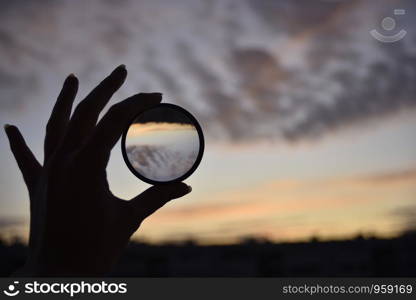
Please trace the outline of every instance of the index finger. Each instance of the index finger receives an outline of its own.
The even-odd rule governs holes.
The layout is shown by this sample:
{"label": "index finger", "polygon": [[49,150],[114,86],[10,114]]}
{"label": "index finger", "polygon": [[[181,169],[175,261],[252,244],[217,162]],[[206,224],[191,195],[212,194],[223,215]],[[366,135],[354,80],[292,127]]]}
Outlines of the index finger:
{"label": "index finger", "polygon": [[119,89],[126,79],[127,73],[126,69],[124,65],[120,65],[107,77],[82,101],[77,106],[69,122],[68,130],[64,139],[64,143],[63,148],[72,149],[84,143],[84,142],[95,128],[100,112],[109,101],[113,94]]}

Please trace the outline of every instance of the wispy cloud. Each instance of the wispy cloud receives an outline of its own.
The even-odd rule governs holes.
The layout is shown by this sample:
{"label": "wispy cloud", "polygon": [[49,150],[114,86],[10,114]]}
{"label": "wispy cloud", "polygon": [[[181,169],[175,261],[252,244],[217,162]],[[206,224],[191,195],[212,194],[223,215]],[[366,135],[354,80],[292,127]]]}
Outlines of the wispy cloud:
{"label": "wispy cloud", "polygon": [[198,148],[188,147],[184,148],[181,150],[175,149],[162,145],[131,145],[126,148],[128,158],[134,169],[143,176],[149,179],[159,181],[169,181],[180,177],[186,174],[194,164],[198,153]]}
{"label": "wispy cloud", "polygon": [[172,131],[190,131],[195,130],[195,127],[191,125],[187,124],[174,123],[156,122],[146,122],[148,123],[138,124],[132,124],[129,128],[127,135],[127,137],[136,137],[147,134],[150,134],[154,132],[161,131],[169,132]]}
{"label": "wispy cloud", "polygon": [[0,220],[0,227],[3,231],[5,228],[17,226],[21,226],[26,224],[26,222],[25,218],[19,217],[1,217]]}
{"label": "wispy cloud", "polygon": [[349,236],[362,232],[367,232],[379,234],[394,234],[400,232],[403,228],[397,222],[397,216],[391,216],[391,211],[397,204],[408,205],[413,202],[416,191],[416,169],[409,169],[357,177],[304,180],[290,180],[276,181],[245,189],[233,190],[214,195],[210,195],[208,200],[201,203],[181,208],[173,207],[156,214],[142,232],[145,237],[148,232],[152,232],[152,238],[166,238],[170,232],[177,234],[198,236],[201,240],[208,239],[228,239],[235,240],[247,235],[262,236],[275,240],[299,238],[306,238],[316,234],[326,237],[343,236]]}

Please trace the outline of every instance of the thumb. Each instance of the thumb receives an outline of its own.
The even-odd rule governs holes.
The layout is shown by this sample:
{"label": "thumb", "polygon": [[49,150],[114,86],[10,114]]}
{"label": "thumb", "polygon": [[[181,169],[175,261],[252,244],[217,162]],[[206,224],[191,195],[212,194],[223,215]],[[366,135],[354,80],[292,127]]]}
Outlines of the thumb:
{"label": "thumb", "polygon": [[134,211],[134,215],[142,220],[152,214],[161,207],[168,202],[173,199],[179,198],[191,192],[192,188],[184,183],[176,183],[164,185],[153,186],[134,198],[130,201],[131,207]]}

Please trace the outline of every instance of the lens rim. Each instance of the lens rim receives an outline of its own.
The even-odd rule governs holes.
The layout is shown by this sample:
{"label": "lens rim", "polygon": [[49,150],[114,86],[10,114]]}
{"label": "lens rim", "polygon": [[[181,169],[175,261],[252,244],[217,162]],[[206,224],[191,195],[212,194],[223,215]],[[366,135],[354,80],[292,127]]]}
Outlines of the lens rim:
{"label": "lens rim", "polygon": [[[143,111],[137,113],[130,121],[123,132],[121,141],[121,145],[122,155],[126,165],[133,174],[141,180],[147,183],[154,185],[160,185],[169,184],[177,182],[182,182],[191,175],[192,175],[199,165],[202,159],[205,147],[205,143],[202,128],[195,117],[188,111],[181,107],[177,105],[170,103],[161,103]],[[190,169],[186,173],[181,176],[171,180],[167,181],[159,181],[147,178],[136,170],[131,163],[128,158],[126,148],[126,139],[127,133],[130,127],[137,118],[142,114],[149,110],[159,108],[159,107],[172,109],[184,114],[188,117],[194,126],[197,131],[199,140],[199,149],[197,157],[194,163]]]}

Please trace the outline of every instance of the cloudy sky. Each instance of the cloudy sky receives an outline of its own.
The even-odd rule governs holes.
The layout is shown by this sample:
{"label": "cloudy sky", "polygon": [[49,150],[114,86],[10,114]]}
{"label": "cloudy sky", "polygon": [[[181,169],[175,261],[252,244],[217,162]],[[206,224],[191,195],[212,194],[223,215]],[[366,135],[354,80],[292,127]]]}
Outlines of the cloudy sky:
{"label": "cloudy sky", "polygon": [[197,157],[201,147],[198,133],[195,127],[191,124],[187,124],[168,122],[148,122],[144,123],[136,123],[131,125],[127,132],[125,143],[128,160],[136,171],[148,179],[165,182],[174,180],[186,174],[193,166],[197,162]]}
{"label": "cloudy sky", "polygon": [[[200,122],[206,135],[206,153],[199,169],[186,181],[194,187],[191,194],[170,204],[147,221],[135,237],[157,242],[193,238],[203,242],[231,242],[248,235],[279,240],[305,239],[311,236],[342,237],[358,234],[392,235],[415,225],[416,206],[416,40],[414,12],[416,8],[414,1],[353,1],[319,0],[273,1],[227,0],[197,1],[192,0],[94,1],[17,1],[2,1],[0,12],[0,122],[19,125],[36,155],[41,159],[44,128],[56,96],[65,77],[73,71],[81,81],[78,101],[114,67],[122,63],[127,65],[129,76],[125,85],[114,97],[113,102],[139,91],[159,91],[164,93],[164,101],[179,104],[193,113]],[[0,228],[5,235],[24,233],[28,213],[27,194],[3,133],[0,137]],[[128,172],[118,146],[113,151],[108,170],[110,185],[115,194],[128,198],[147,187]],[[408,31],[404,39],[392,44],[381,43],[368,34],[373,28],[388,36],[402,29]],[[396,28],[388,33],[379,24],[387,15],[396,19]],[[406,15],[394,16],[394,8],[406,9]]]}

